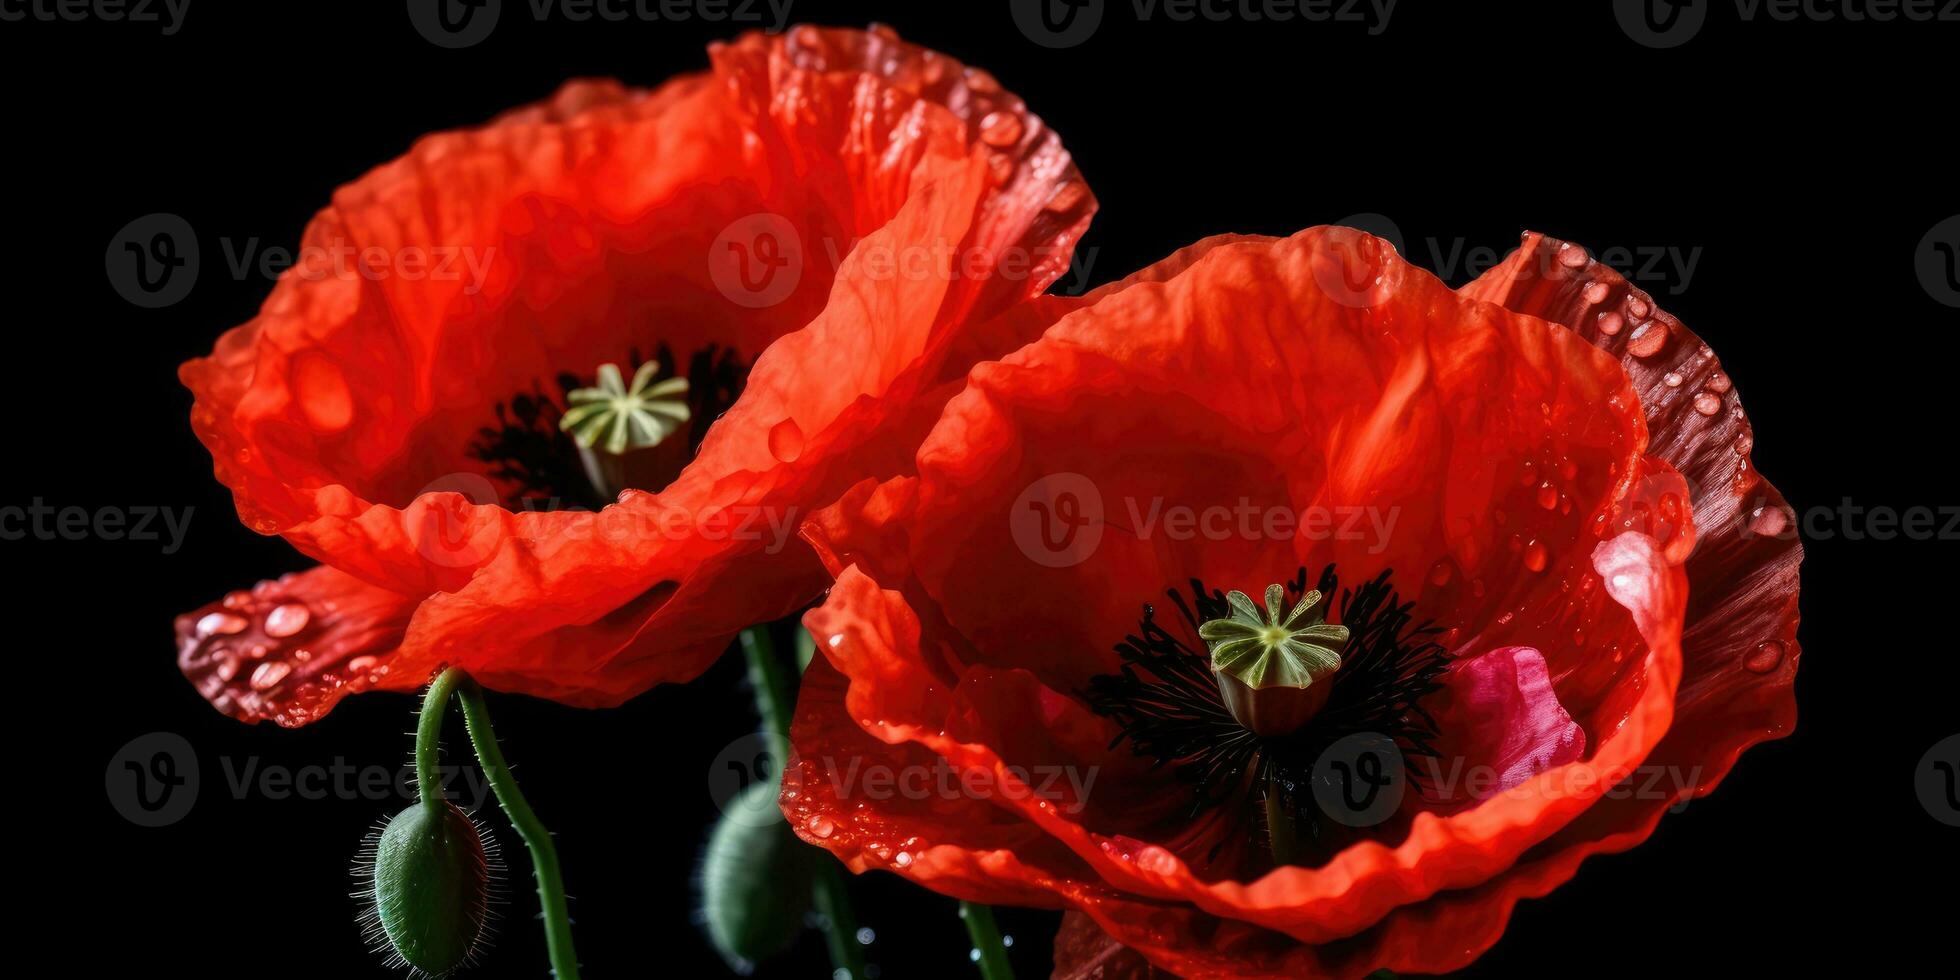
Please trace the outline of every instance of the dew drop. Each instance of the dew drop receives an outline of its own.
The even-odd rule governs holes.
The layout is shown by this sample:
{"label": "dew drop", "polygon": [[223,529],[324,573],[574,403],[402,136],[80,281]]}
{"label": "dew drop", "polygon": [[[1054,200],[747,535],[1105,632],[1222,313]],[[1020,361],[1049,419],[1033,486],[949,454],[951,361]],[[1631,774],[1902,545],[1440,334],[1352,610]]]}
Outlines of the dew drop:
{"label": "dew drop", "polygon": [[966,83],[969,89],[977,93],[990,95],[1000,92],[1001,88],[997,80],[989,73],[984,70],[975,68],[968,68],[965,74]]}
{"label": "dew drop", "polygon": [[1619,312],[1607,311],[1599,314],[1595,321],[1601,334],[1608,336],[1614,336],[1620,333],[1624,326],[1624,320]]}
{"label": "dew drop", "polygon": [[812,814],[805,820],[805,827],[811,834],[820,839],[827,839],[835,832],[835,825],[832,820],[821,814]]}
{"label": "dew drop", "polygon": [[1704,390],[1696,395],[1693,403],[1696,411],[1705,416],[1714,416],[1720,412],[1723,404],[1720,396]]}
{"label": "dew drop", "polygon": [[989,153],[988,164],[990,174],[995,183],[1004,185],[1012,179],[1015,169],[1015,161],[1006,154],[998,152]]}
{"label": "dew drop", "polygon": [[205,637],[216,635],[235,635],[248,627],[249,623],[246,619],[231,613],[219,611],[208,614],[199,620],[196,627],[198,636]]}
{"label": "dew drop", "polygon": [[1772,640],[1760,644],[1753,653],[1749,655],[1744,664],[1746,669],[1755,674],[1767,674],[1777,669],[1782,662],[1785,652],[1785,647],[1781,642]]}
{"label": "dew drop", "polygon": [[1678,388],[1683,384],[1685,379],[1683,375],[1678,372],[1668,372],[1663,379],[1664,384],[1670,388]]}
{"label": "dew drop", "polygon": [[1543,572],[1548,564],[1548,553],[1546,547],[1540,542],[1534,540],[1527,545],[1524,552],[1524,561],[1525,567],[1534,572]]}
{"label": "dew drop", "polygon": [[293,670],[289,664],[278,661],[263,662],[254,672],[249,682],[254,690],[265,691],[277,686]]}
{"label": "dew drop", "polygon": [[286,603],[273,608],[265,617],[263,628],[267,635],[276,638],[284,638],[293,636],[304,630],[310,621],[310,611],[305,605],[297,603]]}
{"label": "dew drop", "polygon": [[1757,507],[1751,514],[1749,528],[1752,535],[1764,537],[1779,537],[1788,529],[1788,517],[1782,509],[1774,506],[1765,505]]}
{"label": "dew drop", "polygon": [[1633,356],[1645,359],[1656,355],[1665,347],[1668,337],[1666,328],[1651,321],[1641,323],[1633,329],[1629,337],[1627,349]]}
{"label": "dew drop", "polygon": [[1638,320],[1645,320],[1653,310],[1647,301],[1636,295],[1629,295],[1626,304],[1627,314],[1632,318]]}
{"label": "dew drop", "polygon": [[1594,282],[1586,287],[1583,294],[1587,304],[1596,305],[1602,303],[1607,299],[1610,292],[1609,286],[1604,282]]}
{"label": "dew drop", "polygon": [[1018,143],[1024,132],[1023,121],[1015,114],[999,110],[989,113],[981,120],[979,134],[981,140],[990,146],[998,148],[1010,147]]}
{"label": "dew drop", "polygon": [[1556,487],[1547,480],[1539,485],[1537,492],[1537,502],[1543,509],[1550,510],[1557,508],[1559,500],[1559,493]]}
{"label": "dew drop", "polygon": [[1584,248],[1570,243],[1565,243],[1561,248],[1558,254],[1559,263],[1568,268],[1580,268],[1587,264],[1589,260]]}
{"label": "dew drop", "polygon": [[785,418],[770,429],[767,436],[768,448],[772,456],[780,462],[787,463],[794,462],[801,454],[804,442],[804,435],[796,420],[789,418]]}
{"label": "dew drop", "polygon": [[899,851],[893,858],[893,863],[900,868],[905,868],[910,866],[913,861],[913,857],[911,853],[906,851]]}
{"label": "dew drop", "polygon": [[1449,584],[1454,575],[1454,565],[1450,558],[1443,558],[1436,561],[1431,567],[1428,578],[1432,585],[1440,588]]}
{"label": "dew drop", "polygon": [[1728,393],[1732,388],[1732,381],[1724,372],[1717,372],[1708,379],[1704,386],[1706,390],[1719,394]]}
{"label": "dew drop", "polygon": [[346,668],[350,673],[362,674],[372,669],[378,662],[378,658],[370,655],[362,655],[354,658],[347,663]]}
{"label": "dew drop", "polygon": [[1739,433],[1735,439],[1733,445],[1734,452],[1739,455],[1748,455],[1753,449],[1753,434],[1746,430]]}
{"label": "dew drop", "polygon": [[1064,212],[1073,209],[1081,200],[1086,192],[1082,181],[1070,180],[1060,185],[1045,206],[1047,210],[1054,212]]}

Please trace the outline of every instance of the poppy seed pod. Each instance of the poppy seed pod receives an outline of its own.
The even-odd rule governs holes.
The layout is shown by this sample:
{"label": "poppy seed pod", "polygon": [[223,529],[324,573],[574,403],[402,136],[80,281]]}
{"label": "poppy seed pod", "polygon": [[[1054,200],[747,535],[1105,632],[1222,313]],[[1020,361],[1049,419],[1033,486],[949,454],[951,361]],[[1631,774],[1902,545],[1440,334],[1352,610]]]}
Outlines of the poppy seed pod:
{"label": "poppy seed pod", "polygon": [[371,848],[357,864],[356,873],[364,882],[359,897],[369,904],[362,917],[373,942],[392,951],[391,965],[405,965],[437,977],[469,964],[485,939],[495,876],[497,848],[484,829],[456,806],[444,800],[434,807],[418,802],[395,816],[371,839]]}

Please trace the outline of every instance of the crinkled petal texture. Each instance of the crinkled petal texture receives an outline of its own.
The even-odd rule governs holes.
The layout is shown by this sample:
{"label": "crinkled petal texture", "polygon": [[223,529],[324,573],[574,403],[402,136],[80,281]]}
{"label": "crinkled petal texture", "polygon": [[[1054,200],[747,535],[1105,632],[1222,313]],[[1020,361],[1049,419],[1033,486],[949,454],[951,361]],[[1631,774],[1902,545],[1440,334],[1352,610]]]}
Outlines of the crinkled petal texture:
{"label": "crinkled petal texture", "polygon": [[[1656,748],[1673,718],[1694,523],[1684,480],[1648,450],[1642,405],[1619,362],[1561,325],[1458,294],[1362,232],[1319,227],[1284,240],[1221,237],[1199,244],[1065,312],[1034,344],[974,370],[918,450],[916,475],[860,485],[804,528],[838,578],[825,604],[805,617],[824,654],[799,705],[783,805],[801,834],[859,869],[888,868],[955,896],[1071,908],[1151,963],[1185,976],[1360,976],[1379,968],[1425,973],[1457,967],[1492,942],[1508,907],[1474,897],[1579,820]],[[1394,833],[1357,837],[1318,866],[1268,868],[1216,850],[1221,828],[1190,818],[1190,788],[1114,741],[1118,730],[1081,697],[1090,679],[1120,669],[1114,646],[1135,630],[1142,607],[1190,580],[1253,591],[1332,561],[1350,583],[1388,571],[1458,660],[1438,720],[1457,729],[1453,752],[1502,774],[1504,792],[1419,804]],[[890,795],[854,774],[942,765],[961,775],[949,791]]]}
{"label": "crinkled petal texture", "polygon": [[[1057,137],[988,74],[900,41],[887,31],[798,29],[781,36],[751,35],[712,50],[713,70],[647,92],[587,81],[477,129],[427,136],[405,156],[342,188],[305,231],[302,265],[282,276],[259,315],[180,370],[196,397],[192,421],[245,520],[361,583],[398,594],[413,614],[372,652],[385,674],[300,671],[292,643],[261,657],[293,662],[288,681],[261,688],[239,683],[235,645],[192,634],[185,668],[240,718],[303,723],[358,686],[413,687],[440,663],[465,665],[487,684],[585,705],[615,704],[657,682],[696,675],[742,626],[787,613],[818,594],[826,578],[792,533],[809,510],[863,475],[895,472],[969,364],[1019,347],[1048,317],[1018,310],[1063,271],[1094,206]],[[602,512],[512,510],[469,448],[511,395],[663,344],[683,357],[712,345],[753,363],[742,394],[712,427],[683,473],[659,492],[628,492]]]}

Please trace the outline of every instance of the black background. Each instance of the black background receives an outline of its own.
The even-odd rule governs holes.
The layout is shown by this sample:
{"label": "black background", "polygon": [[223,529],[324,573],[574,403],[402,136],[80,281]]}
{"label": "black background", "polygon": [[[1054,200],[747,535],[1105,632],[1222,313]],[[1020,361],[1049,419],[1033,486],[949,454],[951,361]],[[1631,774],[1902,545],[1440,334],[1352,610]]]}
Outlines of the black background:
{"label": "black background", "polygon": [[[546,96],[566,77],[609,74],[643,86],[705,66],[704,43],[737,30],[721,23],[535,23],[515,0],[487,42],[455,52],[425,42],[396,1],[317,5],[196,1],[174,37],[134,23],[0,22],[7,104],[7,369],[12,417],[0,504],[196,507],[184,549],[127,541],[7,541],[13,806],[34,809],[14,841],[28,859],[15,886],[94,938],[80,946],[16,941],[17,954],[88,974],[364,977],[382,972],[357,939],[345,869],[365,829],[399,801],[234,798],[222,764],[399,766],[410,748],[411,700],[394,694],[355,698],[306,730],[246,727],[213,713],[175,671],[171,616],[306,561],[239,525],[186,421],[190,402],[173,369],[252,314],[271,283],[227,271],[219,243],[290,246],[335,187],[402,153],[415,137]],[[1932,301],[1912,269],[1921,235],[1959,209],[1950,146],[1958,24],[1741,22],[1726,2],[1688,45],[1659,51],[1630,42],[1604,2],[1525,4],[1403,3],[1378,37],[1359,24],[1139,21],[1128,1],[1113,2],[1088,42],[1057,52],[1028,42],[1000,2],[797,3],[792,20],[857,26],[874,20],[994,73],[1061,133],[1102,204],[1086,242],[1092,283],[1111,280],[1202,236],[1227,231],[1279,234],[1369,211],[1390,217],[1417,263],[1435,265],[1426,240],[1505,251],[1528,226],[1593,247],[1702,249],[1690,283],[1642,281],[1721,354],[1756,423],[1756,463],[1800,509],[1950,505],[1951,383],[1960,312]],[[1643,848],[1590,861],[1571,885],[1519,909],[1505,939],[1466,976],[1580,976],[1797,970],[1836,952],[1869,969],[1930,964],[1935,947],[1950,969],[1954,831],[1930,820],[1911,790],[1914,763],[1956,723],[1951,540],[1849,540],[1841,520],[1807,542],[1799,731],[1749,752],[1719,792],[1668,818]],[[492,705],[526,791],[559,838],[588,976],[724,975],[690,918],[689,869],[715,809],[704,777],[716,752],[754,725],[736,661],[728,659],[692,686],[654,690],[619,710],[589,713],[508,695]],[[879,874],[852,883],[884,977],[973,976],[953,902]],[[145,830],[122,820],[103,796],[104,765],[129,739],[156,730],[183,734],[205,772],[197,807],[177,825]],[[156,211],[188,219],[204,250],[202,275],[186,300],[158,311],[126,304],[104,278],[104,247],[127,221]],[[543,976],[543,943],[521,896],[482,976]],[[1005,912],[1022,976],[1045,976],[1054,913]],[[814,934],[760,975],[822,976],[827,959]]]}

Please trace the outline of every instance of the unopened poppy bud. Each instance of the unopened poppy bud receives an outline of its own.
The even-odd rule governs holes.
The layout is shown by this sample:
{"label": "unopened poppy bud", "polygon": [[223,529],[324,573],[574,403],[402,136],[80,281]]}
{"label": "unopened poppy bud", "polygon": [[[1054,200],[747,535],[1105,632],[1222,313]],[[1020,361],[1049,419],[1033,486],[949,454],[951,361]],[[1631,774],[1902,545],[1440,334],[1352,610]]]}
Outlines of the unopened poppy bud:
{"label": "unopened poppy bud", "polygon": [[485,830],[453,804],[441,800],[434,806],[419,802],[398,813],[374,838],[355,869],[365,889],[359,896],[368,903],[363,919],[378,951],[392,950],[391,965],[404,965],[433,976],[441,976],[470,963],[484,939],[492,896],[496,851]]}
{"label": "unopened poppy bud", "polygon": [[1211,650],[1213,671],[1226,707],[1243,727],[1261,736],[1281,736],[1297,730],[1325,704],[1332,687],[1332,677],[1341,667],[1341,653],[1350,636],[1346,626],[1327,624],[1320,591],[1307,591],[1289,612],[1284,605],[1285,588],[1275,583],[1266,589],[1264,614],[1243,591],[1228,593],[1229,616],[1204,622],[1198,631]]}
{"label": "unopened poppy bud", "polygon": [[697,881],[701,920],[715,949],[736,973],[746,975],[756,963],[788,947],[802,930],[811,906],[812,855],[821,854],[799,841],[777,806],[778,784],[774,779],[751,784],[733,798],[711,834],[701,860]]}

